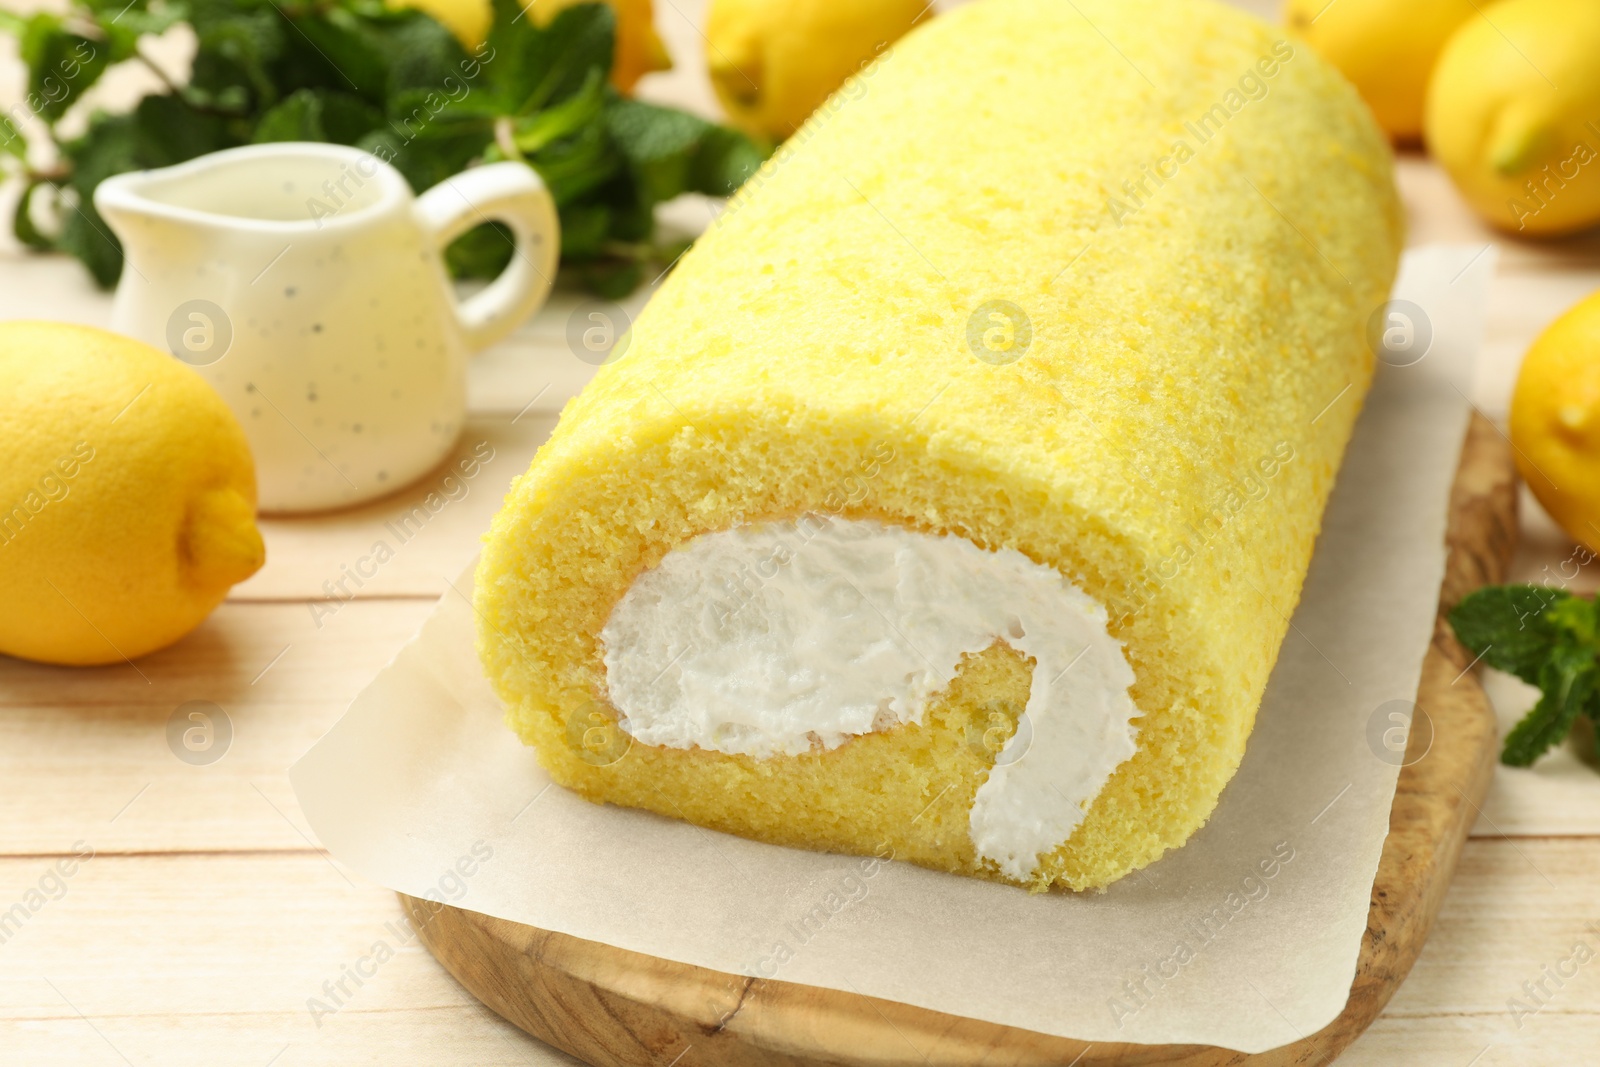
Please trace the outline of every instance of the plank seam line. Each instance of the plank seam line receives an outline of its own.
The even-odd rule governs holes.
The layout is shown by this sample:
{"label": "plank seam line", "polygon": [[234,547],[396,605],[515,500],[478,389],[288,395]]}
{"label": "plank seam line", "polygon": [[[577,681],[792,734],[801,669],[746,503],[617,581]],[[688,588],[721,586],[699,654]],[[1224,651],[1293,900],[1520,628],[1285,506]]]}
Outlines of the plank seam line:
{"label": "plank seam line", "polygon": [[[239,857],[320,856],[329,854],[326,849],[316,849],[305,847],[287,847],[283,848],[250,848],[232,849],[224,848],[202,849],[168,849],[132,850],[96,849],[91,859],[115,858]],[[0,861],[15,860],[44,860],[68,858],[82,858],[81,854],[72,852],[0,852]]]}
{"label": "plank seam line", "polygon": [[[120,1020],[227,1018],[267,1018],[303,1016],[306,1010],[301,1008],[294,1011],[274,1011],[150,1012],[93,1013],[87,1017],[97,1021]],[[457,1004],[443,1004],[397,1007],[358,1008],[350,1005],[340,1009],[339,1014],[378,1016],[385,1015],[407,1015],[420,1012],[470,1011],[476,1014],[490,1012],[487,1007],[474,1000]],[[63,1013],[59,1015],[18,1015],[0,1014],[0,1021],[12,1024],[36,1022],[79,1021],[84,1017],[74,1014]]]}
{"label": "plank seam line", "polygon": [[309,604],[347,604],[353,601],[378,602],[393,601],[437,601],[443,593],[358,594],[348,599],[327,596],[320,593],[310,596],[288,596],[252,595],[228,596],[224,602],[230,604],[300,605]]}
{"label": "plank seam line", "polygon": [[1474,831],[1468,834],[1468,840],[1489,842],[1510,841],[1583,841],[1600,839],[1600,831],[1590,832],[1552,833],[1515,832],[1509,833],[1481,833]]}

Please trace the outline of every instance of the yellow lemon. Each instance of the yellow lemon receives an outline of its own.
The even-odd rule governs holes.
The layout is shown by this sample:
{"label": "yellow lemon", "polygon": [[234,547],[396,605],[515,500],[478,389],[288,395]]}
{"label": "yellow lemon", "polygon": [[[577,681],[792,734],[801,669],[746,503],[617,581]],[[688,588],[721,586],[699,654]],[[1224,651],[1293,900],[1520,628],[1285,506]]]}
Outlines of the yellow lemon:
{"label": "yellow lemon", "polygon": [[144,344],[101,330],[55,323],[0,323],[0,456],[0,645],[0,653],[57,664],[100,664],[132,659],[177,640],[202,621],[234,585],[259,569],[265,557],[262,539],[254,524],[256,493],[253,463],[242,430],[224,402],[191,368]]}
{"label": "yellow lemon", "polygon": [[1356,87],[1387,134],[1397,142],[1415,141],[1422,136],[1425,98],[1429,75],[1439,54],[1452,33],[1476,10],[1472,0],[1287,0],[1284,17],[1290,29],[1342,72]]}
{"label": "yellow lemon", "polygon": [[756,136],[780,140],[788,137],[846,80],[902,36],[931,6],[924,0],[740,0],[711,0],[705,28],[707,61],[712,84],[732,124]]}
{"label": "yellow lemon", "polygon": [[[670,57],[655,28],[652,0],[604,0],[615,10],[616,32],[611,82],[620,92],[629,93],[644,74],[671,68]],[[443,24],[470,52],[485,42],[493,21],[491,0],[388,0],[391,7],[420,9]],[[564,8],[592,0],[523,0],[523,6],[537,26],[545,26]]]}
{"label": "yellow lemon", "polygon": [[1510,415],[1510,430],[1521,475],[1542,505],[1569,534],[1591,548],[1600,551],[1600,292],[1595,292],[1565,313],[1536,340],[1525,356],[1513,394]]}
{"label": "yellow lemon", "polygon": [[1600,222],[1600,57],[1600,5],[1588,0],[1502,0],[1467,22],[1449,41],[1433,72],[1427,104],[1426,137],[1431,152],[1448,171],[1468,201],[1492,225],[1533,236],[1571,233]]}

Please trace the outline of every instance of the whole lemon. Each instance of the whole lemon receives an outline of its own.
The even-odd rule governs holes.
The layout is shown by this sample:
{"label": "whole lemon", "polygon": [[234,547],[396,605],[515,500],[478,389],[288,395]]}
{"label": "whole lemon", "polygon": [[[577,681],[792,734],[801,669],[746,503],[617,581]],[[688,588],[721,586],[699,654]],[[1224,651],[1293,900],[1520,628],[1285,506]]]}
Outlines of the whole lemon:
{"label": "whole lemon", "polygon": [[1588,0],[1504,0],[1485,7],[1483,16],[1469,21],[1449,40],[1432,74],[1427,105],[1426,134],[1428,146],[1474,208],[1493,225],[1534,236],[1572,233],[1600,221],[1600,73],[1600,5]]}
{"label": "whole lemon", "polygon": [[707,61],[712,84],[732,124],[755,136],[780,140],[789,137],[846,80],[902,36],[931,6],[924,0],[853,0],[847,4],[829,0],[711,0],[705,28]]}
{"label": "whole lemon", "polygon": [[1542,505],[1569,534],[1592,549],[1600,550],[1600,292],[1594,293],[1570,309],[1542,333],[1525,355],[1513,395],[1510,413],[1510,434],[1521,476]]}
{"label": "whole lemon", "polygon": [[1477,10],[1472,0],[1287,0],[1284,19],[1292,31],[1337,68],[1356,87],[1391,140],[1405,142],[1419,140],[1423,131],[1425,100],[1430,71],[1450,35]]}
{"label": "whole lemon", "polygon": [[0,617],[0,653],[57,664],[103,664],[132,659],[177,640],[202,621],[234,585],[259,569],[265,559],[262,539],[254,524],[256,493],[253,464],[242,430],[224,402],[191,368],[144,344],[102,330],[55,323],[0,323],[0,455]]}
{"label": "whole lemon", "polygon": [[[610,81],[620,92],[629,93],[644,74],[669,69],[671,65],[670,57],[655,28],[652,0],[605,0],[616,14],[616,36]],[[493,22],[492,0],[387,0],[392,8],[413,8],[423,11],[444,25],[467,50],[474,51],[485,42]],[[546,26],[562,9],[592,0],[523,0],[523,8],[530,14],[535,25]]]}

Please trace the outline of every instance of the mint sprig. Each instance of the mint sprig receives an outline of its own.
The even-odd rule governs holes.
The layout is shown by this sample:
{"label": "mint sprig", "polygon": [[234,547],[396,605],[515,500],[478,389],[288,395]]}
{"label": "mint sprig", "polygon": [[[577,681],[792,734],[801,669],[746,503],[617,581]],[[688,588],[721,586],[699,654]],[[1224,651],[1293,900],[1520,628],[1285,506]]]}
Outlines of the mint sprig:
{"label": "mint sprig", "polygon": [[[764,159],[767,150],[741,134],[679,111],[630,100],[608,85],[616,22],[610,6],[589,2],[564,9],[542,28],[524,15],[519,0],[493,0],[495,19],[487,43],[470,54],[436,21],[417,10],[392,10],[381,0],[72,0],[65,12],[18,16],[0,10],[0,31],[16,37],[29,77],[24,111],[0,117],[0,178],[18,175],[24,191],[11,221],[14,234],[31,248],[66,252],[80,259],[103,287],[115,284],[122,267],[122,250],[92,205],[98,182],[123,171],[172,165],[219,149],[269,141],[306,140],[356,145],[392,162],[419,192],[475,164],[513,158],[538,170],[553,194],[562,221],[562,265],[597,293],[618,297],[675,259],[683,245],[656,240],[654,206],[686,191],[729,196]],[[107,70],[121,63],[141,63],[159,75],[164,89],[123,113],[97,112],[77,137],[60,122],[69,109]],[[491,222],[454,243],[446,259],[457,276],[492,277],[508,263],[513,247],[504,231]],[[190,76],[179,85],[142,51],[141,37],[187,22],[198,42]],[[50,145],[51,163],[34,169],[19,129],[25,124]]]}
{"label": "mint sprig", "polygon": [[1450,612],[1449,620],[1459,641],[1485,663],[1539,687],[1542,697],[1505,739],[1500,761],[1511,766],[1528,766],[1564,739],[1582,715],[1600,726],[1600,618],[1594,602],[1551,587],[1528,585],[1489,586],[1468,595]]}

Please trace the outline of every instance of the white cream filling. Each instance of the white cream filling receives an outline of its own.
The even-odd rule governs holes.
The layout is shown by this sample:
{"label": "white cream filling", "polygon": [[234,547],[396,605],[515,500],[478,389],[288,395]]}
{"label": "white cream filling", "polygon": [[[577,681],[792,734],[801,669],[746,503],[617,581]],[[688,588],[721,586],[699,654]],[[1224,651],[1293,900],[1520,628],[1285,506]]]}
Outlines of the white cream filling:
{"label": "white cream filling", "polygon": [[1108,634],[1106,610],[1056,571],[1009,549],[989,552],[958,536],[925,534],[876,522],[808,515],[797,521],[766,523],[702,535],[676,547],[632,584],[601,631],[610,700],[630,735],[646,744],[766,757],[835,748],[858,735],[921,720],[930,698],[950,685],[962,657],[1003,641],[1036,661],[1025,711],[973,802],[968,826],[977,852],[1013,879],[1027,879],[1038,867],[1038,856],[1068,839],[1115,769],[1136,751],[1136,708],[1127,692],[1134,679],[1120,642]]}

